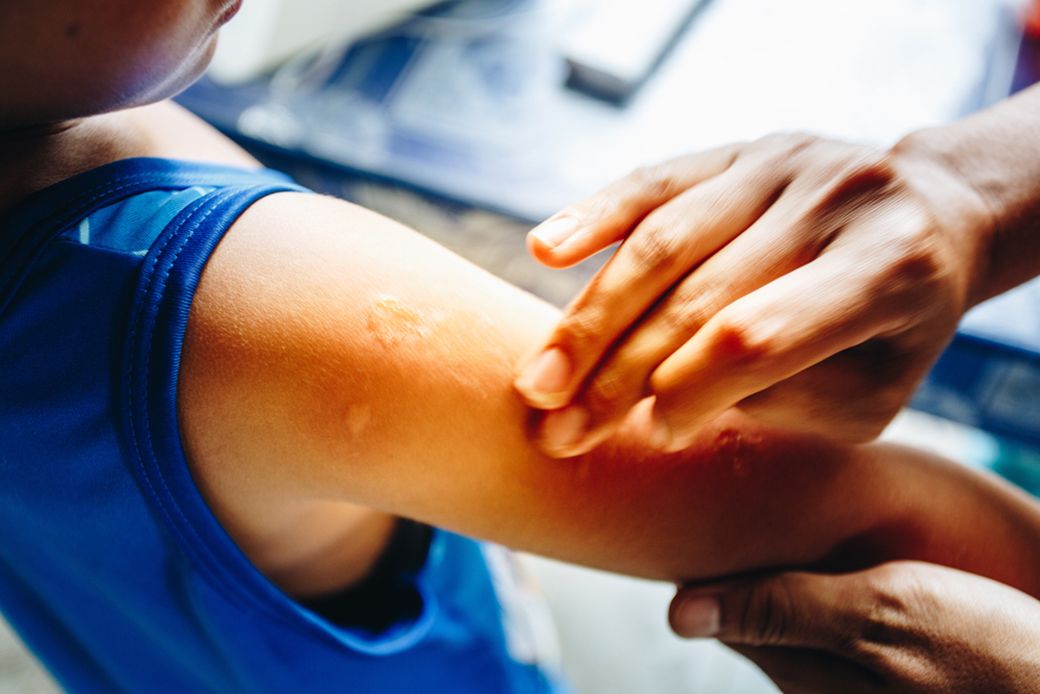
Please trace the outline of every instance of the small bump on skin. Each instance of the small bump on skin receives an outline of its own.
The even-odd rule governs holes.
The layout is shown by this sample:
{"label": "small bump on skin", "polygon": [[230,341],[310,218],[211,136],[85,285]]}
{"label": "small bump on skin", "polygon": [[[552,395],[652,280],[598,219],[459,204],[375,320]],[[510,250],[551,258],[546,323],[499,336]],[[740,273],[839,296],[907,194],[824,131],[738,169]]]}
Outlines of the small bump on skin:
{"label": "small bump on skin", "polygon": [[367,429],[372,417],[371,407],[366,404],[348,406],[346,417],[346,426],[352,437],[357,438]]}
{"label": "small bump on skin", "polygon": [[69,39],[76,39],[80,35],[81,31],[81,24],[78,22],[71,22],[65,26],[64,31],[65,36]]}
{"label": "small bump on skin", "polygon": [[407,340],[426,337],[431,333],[423,315],[418,311],[407,306],[396,297],[388,294],[382,294],[377,296],[368,312],[367,321],[368,329],[382,345],[389,347],[396,346]]}
{"label": "small bump on skin", "polygon": [[734,476],[743,478],[751,474],[751,468],[755,455],[756,441],[749,440],[740,432],[733,429],[724,428],[716,435],[715,450],[724,460],[728,461]]}

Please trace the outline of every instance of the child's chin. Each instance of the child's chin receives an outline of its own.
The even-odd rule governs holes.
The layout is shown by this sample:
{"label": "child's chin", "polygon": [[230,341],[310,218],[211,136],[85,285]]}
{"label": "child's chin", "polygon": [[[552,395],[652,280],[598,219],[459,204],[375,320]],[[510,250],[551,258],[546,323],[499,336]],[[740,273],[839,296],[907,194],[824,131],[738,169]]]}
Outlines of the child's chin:
{"label": "child's chin", "polygon": [[167,80],[160,91],[147,101],[151,102],[159,101],[175,96],[186,89],[201,77],[212,60],[217,46],[218,34],[214,31],[196,51],[183,62],[181,68]]}

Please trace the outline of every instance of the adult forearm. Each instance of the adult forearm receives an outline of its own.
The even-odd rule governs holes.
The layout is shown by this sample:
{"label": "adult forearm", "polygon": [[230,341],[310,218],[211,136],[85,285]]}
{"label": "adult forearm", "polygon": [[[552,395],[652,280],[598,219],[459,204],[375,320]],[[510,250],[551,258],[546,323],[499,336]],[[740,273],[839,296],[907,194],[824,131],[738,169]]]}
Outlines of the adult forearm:
{"label": "adult forearm", "polygon": [[968,240],[963,250],[975,253],[975,282],[970,295],[971,304],[985,300],[1040,274],[1040,87],[1033,87],[985,111],[950,125],[925,130],[912,134],[896,145],[896,150],[911,156],[922,155],[935,161],[966,184],[967,189],[977,195],[985,214],[974,227],[975,239]]}

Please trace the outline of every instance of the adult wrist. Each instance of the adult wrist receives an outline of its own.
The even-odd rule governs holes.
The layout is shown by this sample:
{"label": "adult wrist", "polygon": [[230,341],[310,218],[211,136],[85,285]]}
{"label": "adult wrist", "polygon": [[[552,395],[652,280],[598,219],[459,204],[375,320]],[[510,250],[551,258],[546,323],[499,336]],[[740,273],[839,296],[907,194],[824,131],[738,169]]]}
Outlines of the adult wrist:
{"label": "adult wrist", "polygon": [[972,290],[972,304],[994,296],[1040,274],[1040,85],[1026,90],[987,110],[951,124],[912,133],[895,146],[893,150],[930,160],[964,184],[966,196],[980,202],[982,211],[989,219],[976,229],[977,239],[971,250],[981,255],[975,260],[979,268],[976,285]]}
{"label": "adult wrist", "polygon": [[889,155],[910,184],[911,189],[924,200],[936,218],[935,222],[947,242],[949,261],[957,264],[964,282],[963,311],[992,296],[993,246],[1002,222],[1001,205],[979,188],[968,173],[970,153],[961,146],[956,135],[941,127],[914,132],[904,137],[891,148]]}

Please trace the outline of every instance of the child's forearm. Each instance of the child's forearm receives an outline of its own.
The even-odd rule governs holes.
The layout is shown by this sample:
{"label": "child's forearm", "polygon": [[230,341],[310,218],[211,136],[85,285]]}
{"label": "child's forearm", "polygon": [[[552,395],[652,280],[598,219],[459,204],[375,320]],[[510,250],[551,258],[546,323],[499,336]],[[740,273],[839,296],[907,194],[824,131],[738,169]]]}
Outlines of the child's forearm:
{"label": "child's forearm", "polygon": [[858,559],[875,562],[900,558],[916,559],[949,566],[995,579],[1040,598],[1040,506],[1034,498],[992,475],[963,467],[917,450],[891,445],[874,445],[861,449],[865,458],[864,473],[874,486],[873,494],[885,512],[877,518],[882,523],[863,537],[846,540],[827,560],[841,565]]}
{"label": "child's forearm", "polygon": [[[1008,485],[917,450],[883,444],[855,447],[838,446],[815,438],[766,429],[747,418],[732,413],[706,428],[690,450],[667,456],[648,450],[640,432],[630,427],[616,440],[578,460],[535,463],[528,472],[514,470],[514,497],[539,496],[532,506],[540,516],[527,525],[507,528],[493,521],[473,532],[544,554],[619,572],[675,581],[684,581],[790,566],[848,569],[897,558],[912,558],[947,565],[996,579],[1040,596],[1040,572],[1034,559],[1040,551],[1040,507]],[[522,513],[522,509],[502,508],[502,517]]]}

